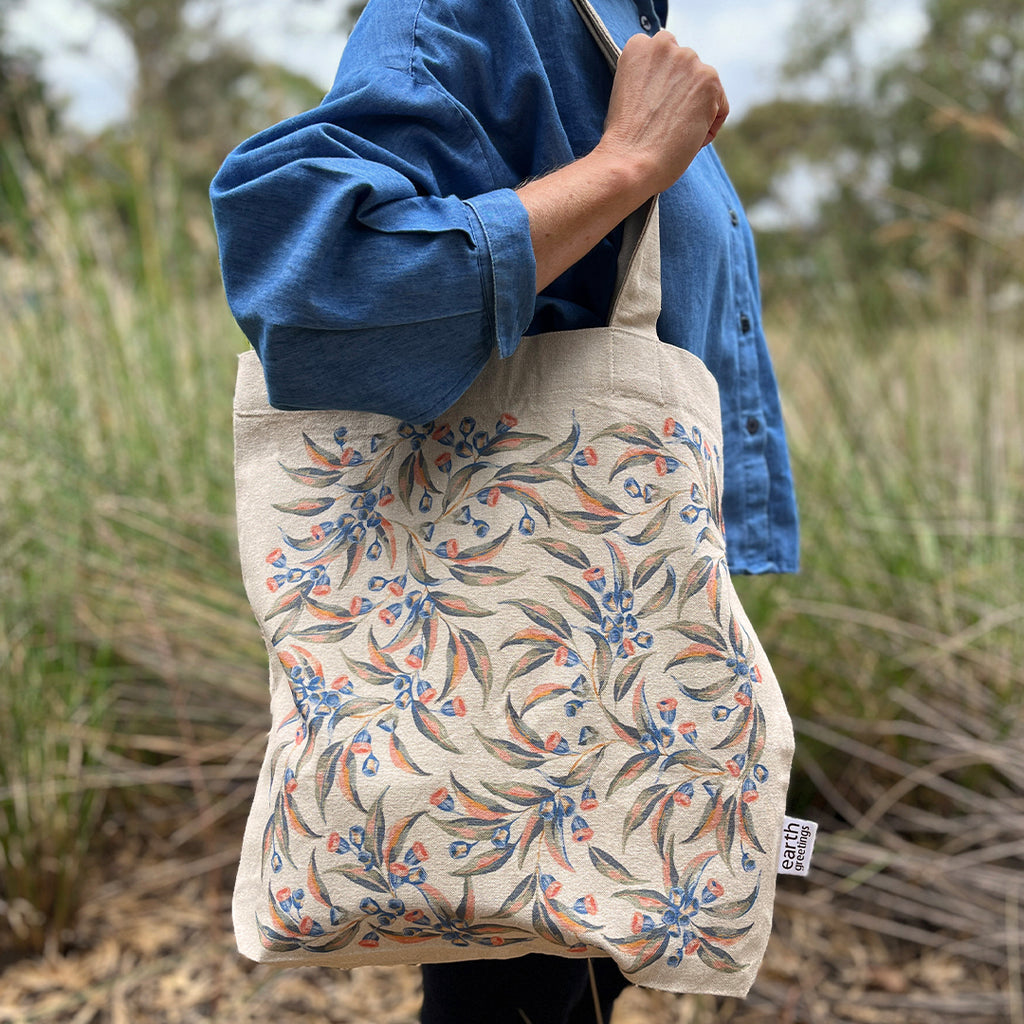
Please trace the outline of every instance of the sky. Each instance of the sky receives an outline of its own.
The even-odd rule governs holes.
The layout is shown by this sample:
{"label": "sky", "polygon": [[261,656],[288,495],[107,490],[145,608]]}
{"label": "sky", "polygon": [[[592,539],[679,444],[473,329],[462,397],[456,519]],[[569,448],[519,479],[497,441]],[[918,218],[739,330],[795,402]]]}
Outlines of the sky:
{"label": "sky", "polygon": [[[9,28],[12,38],[42,53],[44,73],[58,94],[66,98],[70,117],[89,132],[125,115],[133,77],[132,53],[122,37],[80,0],[24,0],[10,17]],[[704,60],[718,68],[735,118],[759,99],[772,94],[787,39],[802,6],[801,0],[718,0],[714,5],[674,2],[667,25],[682,43],[693,47]],[[227,0],[224,27],[228,33],[247,41],[258,54],[308,76],[327,91],[345,40],[335,26],[342,1],[303,6],[301,25],[297,24],[294,5],[286,0]],[[912,44],[924,27],[923,0],[887,0],[870,23],[864,36],[868,51],[882,55]]]}

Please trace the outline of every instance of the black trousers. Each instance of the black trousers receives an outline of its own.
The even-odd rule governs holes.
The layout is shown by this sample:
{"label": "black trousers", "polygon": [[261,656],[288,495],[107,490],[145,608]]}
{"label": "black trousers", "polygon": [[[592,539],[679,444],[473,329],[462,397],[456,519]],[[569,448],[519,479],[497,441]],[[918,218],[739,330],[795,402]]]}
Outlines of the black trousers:
{"label": "black trousers", "polygon": [[[424,995],[421,1024],[598,1024],[587,961],[536,954],[505,960],[485,960],[422,965]],[[603,1024],[608,1024],[614,1000],[628,983],[611,959],[600,958],[592,960]]]}

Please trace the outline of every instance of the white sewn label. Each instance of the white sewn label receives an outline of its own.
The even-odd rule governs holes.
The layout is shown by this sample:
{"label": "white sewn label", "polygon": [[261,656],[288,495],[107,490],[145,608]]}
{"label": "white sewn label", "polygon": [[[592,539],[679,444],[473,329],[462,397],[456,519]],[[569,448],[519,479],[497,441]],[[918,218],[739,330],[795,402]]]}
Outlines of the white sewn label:
{"label": "white sewn label", "polygon": [[785,816],[779,857],[778,874],[805,876],[809,874],[812,854],[817,831],[817,824],[811,821]]}

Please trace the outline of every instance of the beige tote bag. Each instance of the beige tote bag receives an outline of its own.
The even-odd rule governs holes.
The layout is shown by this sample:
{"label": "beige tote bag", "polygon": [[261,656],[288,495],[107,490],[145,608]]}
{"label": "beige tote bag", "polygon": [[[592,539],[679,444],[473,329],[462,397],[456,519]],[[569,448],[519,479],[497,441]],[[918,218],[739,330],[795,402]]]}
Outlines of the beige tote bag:
{"label": "beige tote bag", "polygon": [[656,200],[629,219],[609,327],[524,338],[512,358],[494,356],[469,390],[442,418],[421,425],[363,412],[288,412],[271,409],[256,353],[241,355],[235,401],[236,479],[240,551],[246,589],[269,651],[272,728],[245,836],[232,909],[239,950],[253,960],[346,967],[550,953],[571,957],[610,956],[633,982],[670,991],[744,995],[754,979],[768,939],[794,735],[778,684],[731,585],[721,519],[722,439],[716,382],[698,357],[657,340],[661,270]]}

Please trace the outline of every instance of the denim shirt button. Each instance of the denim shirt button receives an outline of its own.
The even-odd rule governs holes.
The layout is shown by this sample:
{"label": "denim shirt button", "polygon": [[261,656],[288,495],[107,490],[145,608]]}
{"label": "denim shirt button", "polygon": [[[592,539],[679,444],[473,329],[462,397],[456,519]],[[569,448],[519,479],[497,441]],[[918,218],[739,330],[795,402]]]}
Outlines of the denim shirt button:
{"label": "denim shirt button", "polygon": [[739,215],[735,209],[730,209],[729,212],[730,221],[733,227],[737,227],[739,224]]}
{"label": "denim shirt button", "polygon": [[747,314],[741,314],[739,321],[740,329],[743,334],[747,334],[751,329],[751,321]]}
{"label": "denim shirt button", "polygon": [[645,32],[649,32],[652,27],[652,23],[649,17],[645,14],[640,16],[640,23],[641,27]]}
{"label": "denim shirt button", "polygon": [[746,429],[749,435],[756,435],[760,428],[760,423],[758,419],[754,417],[749,417],[746,422]]}

